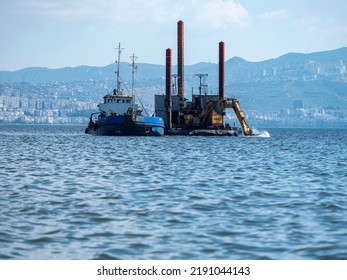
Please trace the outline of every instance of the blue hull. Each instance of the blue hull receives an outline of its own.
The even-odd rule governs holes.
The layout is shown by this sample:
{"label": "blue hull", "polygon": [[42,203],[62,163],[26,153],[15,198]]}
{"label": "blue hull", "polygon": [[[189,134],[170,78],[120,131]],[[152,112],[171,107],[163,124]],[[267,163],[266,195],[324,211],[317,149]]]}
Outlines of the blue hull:
{"label": "blue hull", "polygon": [[90,122],[85,132],[88,134],[100,135],[117,136],[164,136],[164,123],[162,118],[156,117],[151,117],[139,116],[136,120],[132,120],[131,116],[127,115],[125,116],[113,116],[103,117],[100,121],[96,122]]}

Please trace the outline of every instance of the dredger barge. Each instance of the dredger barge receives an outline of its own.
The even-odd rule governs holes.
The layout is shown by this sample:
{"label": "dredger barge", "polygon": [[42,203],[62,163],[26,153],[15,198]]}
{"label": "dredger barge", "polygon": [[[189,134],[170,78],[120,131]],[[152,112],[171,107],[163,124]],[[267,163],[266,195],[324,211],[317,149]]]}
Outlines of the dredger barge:
{"label": "dredger barge", "polygon": [[[172,77],[172,51],[170,48],[166,49],[166,86],[165,95],[155,95],[155,115],[159,117],[163,118],[165,126],[165,135],[196,135],[237,136],[242,134],[246,136],[250,136],[254,135],[247,122],[244,114],[237,99],[235,98],[225,98],[224,91],[224,74],[225,46],[224,42],[219,42],[219,90],[218,94],[212,94],[202,93],[201,79],[203,76],[198,74],[200,81],[199,94],[192,94],[192,101],[186,99],[184,93],[184,25],[183,21],[178,21],[177,32],[177,49],[178,53],[177,74],[174,79],[177,79],[177,94],[173,94]],[[226,109],[233,109],[239,121],[242,131],[234,126],[232,127],[225,122]]]}

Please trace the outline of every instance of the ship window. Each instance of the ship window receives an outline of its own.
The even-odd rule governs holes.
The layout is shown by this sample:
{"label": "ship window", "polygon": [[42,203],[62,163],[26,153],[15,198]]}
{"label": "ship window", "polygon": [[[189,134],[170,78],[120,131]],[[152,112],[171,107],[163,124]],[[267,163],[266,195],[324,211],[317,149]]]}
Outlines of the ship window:
{"label": "ship window", "polygon": [[124,103],[125,101],[123,98],[122,102]]}
{"label": "ship window", "polygon": [[109,104],[112,100],[110,99],[108,99]]}
{"label": "ship window", "polygon": [[119,99],[117,99],[117,103],[120,103],[121,100]]}
{"label": "ship window", "polygon": [[127,101],[126,99],[126,103],[130,103],[130,102],[129,98]]}

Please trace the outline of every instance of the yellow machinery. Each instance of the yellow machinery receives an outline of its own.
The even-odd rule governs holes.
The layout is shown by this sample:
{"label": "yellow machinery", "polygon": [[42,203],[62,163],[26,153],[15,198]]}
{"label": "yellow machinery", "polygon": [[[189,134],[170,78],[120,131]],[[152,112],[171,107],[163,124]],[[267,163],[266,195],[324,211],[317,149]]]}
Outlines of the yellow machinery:
{"label": "yellow machinery", "polygon": [[249,136],[253,134],[253,133],[249,126],[247,122],[244,114],[242,109],[241,108],[237,99],[235,98],[231,98],[232,103],[231,104],[232,108],[233,108],[236,115],[239,121],[243,131],[244,135]]}
{"label": "yellow machinery", "polygon": [[212,100],[208,101],[202,113],[201,114],[202,119],[202,123],[211,122],[213,117],[214,108],[221,110],[224,114],[224,110],[228,108],[233,108],[234,111],[237,117],[242,128],[243,133],[245,136],[249,136],[253,135],[253,133],[249,126],[247,122],[244,114],[237,99],[235,98],[227,98],[225,99],[216,101]]}

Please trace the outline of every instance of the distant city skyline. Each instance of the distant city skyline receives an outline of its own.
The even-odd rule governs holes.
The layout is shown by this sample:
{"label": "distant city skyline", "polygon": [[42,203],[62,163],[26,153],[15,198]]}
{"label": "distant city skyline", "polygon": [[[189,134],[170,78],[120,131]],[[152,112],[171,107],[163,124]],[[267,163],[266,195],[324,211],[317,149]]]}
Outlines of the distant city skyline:
{"label": "distant city skyline", "polygon": [[347,4],[345,0],[318,1],[308,0],[303,1],[293,0],[274,1],[240,0],[192,0],[188,1],[148,0],[111,1],[107,0],[94,1],[88,0],[61,1],[45,0],[14,0],[0,2],[0,70],[12,71],[28,67],[38,67],[59,68],[67,66],[75,67],[80,65],[105,66],[115,61],[115,49],[120,41],[125,49],[122,56],[122,61],[130,61],[129,56],[134,53],[139,57],[138,62],[144,63],[165,64],[165,48],[172,48],[176,60],[176,36],[177,21],[183,20],[185,24],[185,63],[189,65],[200,62],[218,62],[218,43],[223,40],[226,44],[226,60],[236,55],[251,61],[260,61],[277,57],[289,52],[299,52],[304,53],[336,49],[347,45],[347,19],[345,15]]}

